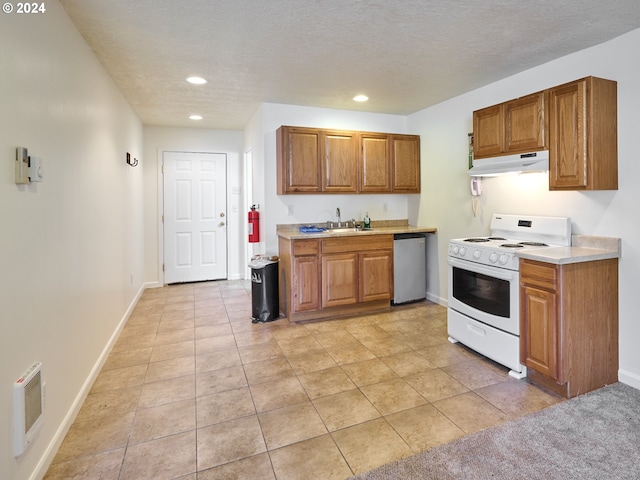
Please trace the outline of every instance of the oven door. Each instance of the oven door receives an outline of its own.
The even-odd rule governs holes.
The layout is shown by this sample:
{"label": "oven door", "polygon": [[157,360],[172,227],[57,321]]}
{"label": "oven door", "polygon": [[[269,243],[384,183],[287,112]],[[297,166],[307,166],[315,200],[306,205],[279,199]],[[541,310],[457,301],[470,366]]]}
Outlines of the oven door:
{"label": "oven door", "polygon": [[449,273],[448,307],[460,313],[501,330],[519,336],[519,272],[495,267],[487,266],[450,257],[448,259]]}

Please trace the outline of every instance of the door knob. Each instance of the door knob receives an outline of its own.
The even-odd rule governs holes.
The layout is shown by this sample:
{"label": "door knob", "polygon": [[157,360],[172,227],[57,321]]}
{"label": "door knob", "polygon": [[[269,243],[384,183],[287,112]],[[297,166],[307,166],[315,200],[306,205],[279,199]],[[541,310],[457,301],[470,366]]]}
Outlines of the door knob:
{"label": "door knob", "polygon": [[225,226],[225,222],[223,221],[222,220],[219,224],[220,227]]}
{"label": "door knob", "polygon": [[224,212],[221,212],[219,215],[220,217],[224,217],[225,216]]}

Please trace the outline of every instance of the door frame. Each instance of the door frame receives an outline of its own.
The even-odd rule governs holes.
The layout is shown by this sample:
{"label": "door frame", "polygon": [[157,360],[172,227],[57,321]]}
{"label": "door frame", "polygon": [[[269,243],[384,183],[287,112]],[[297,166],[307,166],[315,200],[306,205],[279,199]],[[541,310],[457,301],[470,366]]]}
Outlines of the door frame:
{"label": "door frame", "polygon": [[[228,166],[229,153],[225,152],[215,152],[199,150],[195,150],[190,148],[164,147],[159,147],[157,153],[157,192],[158,190],[157,204],[158,249],[157,256],[158,279],[160,288],[165,286],[165,273],[163,268],[164,260],[164,224],[163,220],[164,212],[164,176],[163,167],[164,153],[168,152],[206,154],[225,154],[227,167],[225,170],[225,180],[228,184],[229,171]],[[229,276],[229,227],[226,230],[226,249],[227,279]]]}

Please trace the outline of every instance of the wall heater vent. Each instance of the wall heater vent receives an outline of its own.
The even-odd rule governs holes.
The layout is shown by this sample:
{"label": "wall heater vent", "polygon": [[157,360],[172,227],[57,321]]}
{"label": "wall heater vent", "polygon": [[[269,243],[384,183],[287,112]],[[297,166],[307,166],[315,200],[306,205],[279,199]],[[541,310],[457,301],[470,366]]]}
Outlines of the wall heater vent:
{"label": "wall heater vent", "polygon": [[36,362],[15,382],[13,391],[14,421],[14,456],[18,457],[22,455],[41,427],[44,420],[43,416],[44,410],[44,385],[42,377],[42,363]]}

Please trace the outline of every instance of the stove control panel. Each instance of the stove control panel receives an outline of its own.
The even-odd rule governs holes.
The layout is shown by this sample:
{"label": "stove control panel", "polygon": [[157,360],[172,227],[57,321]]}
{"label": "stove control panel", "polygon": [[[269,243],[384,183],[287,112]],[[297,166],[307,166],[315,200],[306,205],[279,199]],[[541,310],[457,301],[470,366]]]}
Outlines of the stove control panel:
{"label": "stove control panel", "polygon": [[502,252],[490,247],[474,246],[465,246],[450,242],[448,250],[449,256],[466,260],[471,262],[513,270],[519,270],[519,265],[517,255],[513,252]]}

